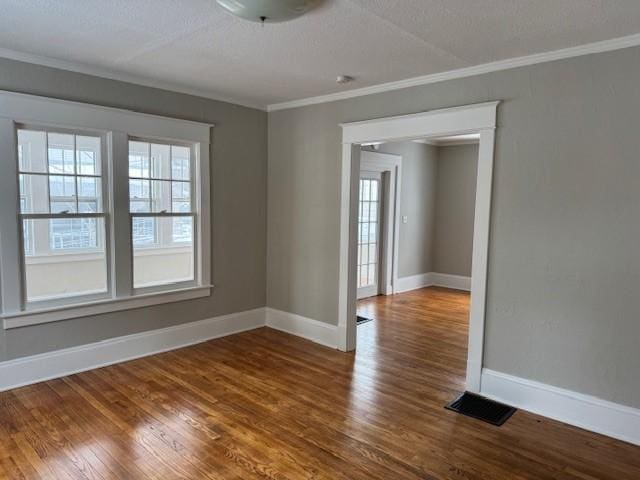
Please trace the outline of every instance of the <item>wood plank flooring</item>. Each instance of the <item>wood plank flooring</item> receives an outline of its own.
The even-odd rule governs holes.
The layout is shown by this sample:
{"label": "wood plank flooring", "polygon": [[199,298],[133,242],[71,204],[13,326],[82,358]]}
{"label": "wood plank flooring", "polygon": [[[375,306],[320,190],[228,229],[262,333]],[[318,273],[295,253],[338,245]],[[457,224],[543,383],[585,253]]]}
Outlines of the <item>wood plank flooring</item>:
{"label": "wood plank flooring", "polygon": [[463,389],[467,336],[468,294],[450,290],[429,288],[390,297],[377,297],[359,302],[359,312],[377,319],[358,327],[358,353],[343,354],[296,337],[265,328],[134,361],[0,393],[0,479],[322,479],[332,480],[455,479],[640,479],[640,448],[520,411],[499,428],[447,411],[442,407]]}

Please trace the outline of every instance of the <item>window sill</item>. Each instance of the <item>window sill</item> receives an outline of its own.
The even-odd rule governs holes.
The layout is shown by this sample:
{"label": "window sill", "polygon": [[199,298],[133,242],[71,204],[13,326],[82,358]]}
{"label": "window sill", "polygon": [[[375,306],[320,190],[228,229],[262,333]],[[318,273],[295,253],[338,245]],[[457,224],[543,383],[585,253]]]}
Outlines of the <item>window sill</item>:
{"label": "window sill", "polygon": [[107,313],[128,310],[210,296],[213,286],[209,285],[162,292],[157,292],[119,299],[110,299],[36,310],[31,310],[2,315],[3,325],[5,330],[46,323]]}

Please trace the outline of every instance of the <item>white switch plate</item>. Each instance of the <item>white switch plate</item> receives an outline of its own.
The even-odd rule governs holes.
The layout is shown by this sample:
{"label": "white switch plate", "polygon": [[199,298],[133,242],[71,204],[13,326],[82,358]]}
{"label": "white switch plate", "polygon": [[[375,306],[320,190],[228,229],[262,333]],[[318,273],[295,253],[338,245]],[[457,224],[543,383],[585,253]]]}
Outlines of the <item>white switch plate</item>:
{"label": "white switch plate", "polygon": [[407,224],[408,222],[408,216],[404,215],[406,216],[402,216],[402,222],[403,224]]}

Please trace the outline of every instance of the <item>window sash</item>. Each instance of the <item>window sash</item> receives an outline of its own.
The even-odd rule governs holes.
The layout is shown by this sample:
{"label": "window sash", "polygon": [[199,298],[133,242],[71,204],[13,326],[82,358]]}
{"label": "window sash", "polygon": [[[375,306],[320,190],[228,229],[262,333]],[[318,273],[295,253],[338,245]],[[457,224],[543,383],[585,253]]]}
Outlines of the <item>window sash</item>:
{"label": "window sash", "polygon": [[[19,130],[39,132],[44,134],[43,158],[45,171],[32,171],[24,163],[25,153],[17,141],[15,151],[17,180],[24,175],[46,177],[46,192],[41,192],[41,196],[47,203],[48,212],[38,213],[24,213],[20,210],[17,216],[17,223],[19,238],[19,270],[21,282],[20,308],[24,311],[43,308],[69,305],[103,299],[112,297],[111,227],[108,213],[110,193],[108,173],[107,136],[105,132],[89,131],[84,129],[49,127],[27,124],[15,123],[16,138]],[[106,291],[95,293],[85,293],[56,296],[49,299],[28,300],[27,281],[27,262],[29,258],[50,257],[62,258],[66,255],[90,254],[104,251],[106,266]],[[104,231],[104,241],[101,235],[97,236],[95,248],[53,248],[51,226],[45,230],[34,228],[35,224],[31,223],[27,233],[29,245],[25,245],[25,220],[49,220],[62,219],[71,220],[85,218],[103,219],[101,227]],[[81,173],[82,169],[78,164],[81,160],[80,152],[88,149],[77,149],[77,137],[89,137],[99,139],[99,159],[94,159],[94,173]],[[52,177],[73,178],[75,196],[53,195],[50,189]],[[70,151],[74,171],[52,171],[50,164],[51,150],[62,150],[62,160],[69,156],[63,152]],[[69,135],[73,136],[73,148],[55,148],[50,145],[51,134]],[[96,179],[96,197],[80,196],[80,182],[82,178]],[[74,203],[76,211],[51,213],[51,204],[58,202]],[[80,202],[96,202],[100,207],[99,212],[78,212]],[[24,198],[27,204],[30,195],[22,195],[18,184],[18,200]]]}

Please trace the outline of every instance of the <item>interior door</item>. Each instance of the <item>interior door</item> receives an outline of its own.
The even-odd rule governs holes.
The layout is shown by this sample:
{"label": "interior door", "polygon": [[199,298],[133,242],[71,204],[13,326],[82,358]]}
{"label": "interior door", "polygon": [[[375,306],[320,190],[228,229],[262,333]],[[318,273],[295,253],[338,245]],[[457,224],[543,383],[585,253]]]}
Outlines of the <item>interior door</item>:
{"label": "interior door", "polygon": [[378,295],[380,291],[380,246],[382,191],[382,173],[361,171],[360,176],[358,226],[357,293],[358,299]]}

